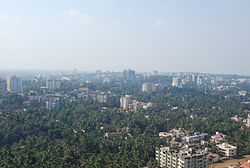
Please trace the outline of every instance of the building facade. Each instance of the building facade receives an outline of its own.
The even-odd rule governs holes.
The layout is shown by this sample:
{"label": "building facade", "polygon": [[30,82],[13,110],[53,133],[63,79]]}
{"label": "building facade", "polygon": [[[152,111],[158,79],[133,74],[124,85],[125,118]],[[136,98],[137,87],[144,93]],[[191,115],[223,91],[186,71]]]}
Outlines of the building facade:
{"label": "building facade", "polygon": [[2,79],[0,79],[0,92],[1,96],[5,96],[6,95],[7,87],[6,81]]}
{"label": "building facade", "polygon": [[142,86],[142,92],[145,92],[150,93],[154,91],[154,84],[150,83],[143,83]]}
{"label": "building facade", "polygon": [[61,87],[61,80],[57,79],[49,78],[46,80],[46,86],[49,92],[51,92],[59,90]]}
{"label": "building facade", "polygon": [[233,157],[237,155],[237,147],[229,144],[227,143],[221,143],[223,144],[218,144],[217,147],[220,151],[221,149],[221,153],[222,151],[226,157]]}
{"label": "building facade", "polygon": [[11,93],[21,93],[22,91],[22,79],[16,76],[7,76],[7,91]]}
{"label": "building facade", "polygon": [[156,151],[156,159],[159,167],[166,168],[208,168],[208,153],[205,151],[199,150],[201,151],[194,151],[190,149],[184,149],[177,147],[172,147],[168,146],[170,147],[165,147],[157,148]]}

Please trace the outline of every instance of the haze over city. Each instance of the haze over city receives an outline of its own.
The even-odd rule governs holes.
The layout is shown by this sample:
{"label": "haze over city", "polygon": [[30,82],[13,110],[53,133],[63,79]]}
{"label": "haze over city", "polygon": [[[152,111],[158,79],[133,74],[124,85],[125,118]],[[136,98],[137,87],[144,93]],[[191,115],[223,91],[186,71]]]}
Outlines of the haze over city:
{"label": "haze over city", "polygon": [[80,70],[109,70],[120,71],[124,68],[131,68],[140,71],[148,71],[157,70],[165,72],[192,71],[215,73],[233,73],[249,75],[250,49],[250,12],[249,7],[250,1],[246,0],[235,1],[231,0],[215,0],[203,1],[193,0],[185,1],[163,0],[154,1],[146,0],[131,1],[133,0],[122,1],[110,0],[105,1],[99,0],[84,1],[80,0],[45,0],[41,1],[23,0],[10,0],[6,1],[0,0],[0,69],[18,69],[31,70],[35,69],[68,70],[76,68]]}

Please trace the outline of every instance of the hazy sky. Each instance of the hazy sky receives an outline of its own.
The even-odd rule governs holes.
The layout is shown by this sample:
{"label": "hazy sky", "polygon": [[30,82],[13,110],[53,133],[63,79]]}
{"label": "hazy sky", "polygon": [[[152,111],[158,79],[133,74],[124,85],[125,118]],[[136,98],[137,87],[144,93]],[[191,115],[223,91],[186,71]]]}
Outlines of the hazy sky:
{"label": "hazy sky", "polygon": [[94,70],[98,69],[120,71],[124,68],[130,68],[140,71],[148,71],[157,70],[165,72],[182,71],[193,71],[219,73],[227,73],[250,74],[250,0],[0,0],[0,69],[65,69]]}

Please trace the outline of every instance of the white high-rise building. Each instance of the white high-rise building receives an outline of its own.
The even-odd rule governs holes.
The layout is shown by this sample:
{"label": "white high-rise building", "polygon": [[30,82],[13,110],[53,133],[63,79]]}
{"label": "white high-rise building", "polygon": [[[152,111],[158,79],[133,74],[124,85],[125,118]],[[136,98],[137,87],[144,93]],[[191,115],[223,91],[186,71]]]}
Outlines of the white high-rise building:
{"label": "white high-rise building", "polygon": [[250,114],[248,114],[248,116],[246,120],[246,126],[249,127],[250,127]]}
{"label": "white high-rise building", "polygon": [[159,167],[166,168],[208,168],[208,152],[203,150],[197,150],[195,151],[190,148],[183,148],[178,146],[172,147],[173,146],[170,146],[166,147],[156,148],[156,159],[159,166]]}
{"label": "white high-rise building", "polygon": [[182,87],[182,82],[180,77],[173,77],[172,80],[172,86],[175,87]]}
{"label": "white high-rise building", "polygon": [[130,107],[130,106],[133,102],[135,99],[133,96],[129,95],[125,95],[125,96],[120,98],[120,107],[122,111],[128,111]]}
{"label": "white high-rise building", "polygon": [[197,77],[197,85],[200,86],[204,84],[204,76],[200,75]]}
{"label": "white high-rise building", "polygon": [[20,78],[16,76],[7,76],[7,91],[11,93],[21,93],[22,91],[22,82],[21,78]]}
{"label": "white high-rise building", "polygon": [[142,92],[145,92],[150,93],[154,91],[154,84],[150,83],[143,83],[142,86]]}

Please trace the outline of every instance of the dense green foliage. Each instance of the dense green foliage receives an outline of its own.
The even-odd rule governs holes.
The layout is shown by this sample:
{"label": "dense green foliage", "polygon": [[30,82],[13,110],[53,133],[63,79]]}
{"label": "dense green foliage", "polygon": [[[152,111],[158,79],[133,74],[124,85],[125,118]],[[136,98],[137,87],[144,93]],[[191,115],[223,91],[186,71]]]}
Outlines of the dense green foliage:
{"label": "dense green foliage", "polygon": [[[10,110],[11,114],[19,118],[19,122],[10,119],[1,115],[0,122],[0,167],[142,167],[144,166],[155,167],[154,152],[157,145],[168,143],[158,138],[158,132],[180,127],[193,131],[206,132],[211,135],[218,131],[228,135],[229,141],[239,147],[239,155],[250,154],[250,130],[238,123],[231,121],[230,117],[236,114],[243,117],[247,117],[243,111],[249,107],[240,103],[241,99],[224,99],[222,95],[211,93],[206,93],[193,89],[180,89],[168,88],[160,93],[144,94],[132,89],[128,92],[135,94],[140,100],[147,101],[151,101],[155,104],[150,110],[133,113],[121,113],[116,107],[120,96],[116,96],[104,105],[109,107],[103,111],[104,104],[89,101],[80,101],[73,103],[65,103],[65,107],[61,109],[49,111],[42,108],[29,108],[26,110],[21,110],[16,107],[22,107],[19,103],[23,101],[21,97],[11,96],[4,98],[1,104],[3,110]],[[107,138],[103,135],[108,132],[121,132],[120,137]],[[116,91],[122,93],[122,89]],[[173,109],[173,107],[178,107],[178,109]]]}

